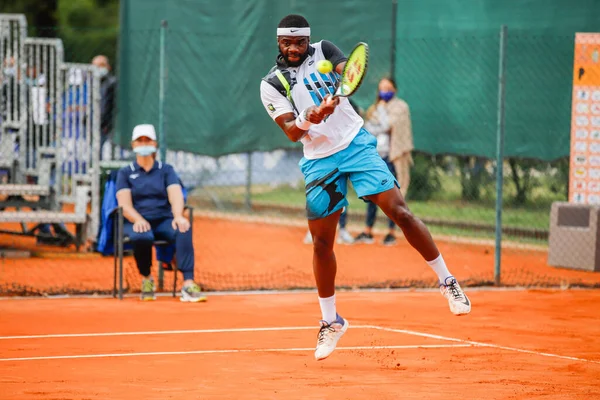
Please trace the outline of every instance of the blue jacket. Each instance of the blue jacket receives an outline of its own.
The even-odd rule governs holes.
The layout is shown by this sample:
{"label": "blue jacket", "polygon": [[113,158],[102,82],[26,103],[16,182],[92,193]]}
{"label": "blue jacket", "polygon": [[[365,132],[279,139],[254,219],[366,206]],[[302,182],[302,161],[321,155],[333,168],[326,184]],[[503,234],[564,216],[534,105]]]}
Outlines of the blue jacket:
{"label": "blue jacket", "polygon": [[[113,255],[115,251],[113,234],[114,230],[113,226],[114,222],[114,217],[108,214],[118,205],[116,197],[116,180],[118,169],[111,172],[108,180],[106,181],[104,195],[102,200],[100,226],[97,241],[96,251],[106,256]],[[166,263],[170,263],[173,258],[175,250],[175,245],[161,246],[156,248],[157,260]],[[187,191],[181,183],[184,198],[184,202],[187,201]],[[124,251],[133,247],[129,244],[124,244]]]}

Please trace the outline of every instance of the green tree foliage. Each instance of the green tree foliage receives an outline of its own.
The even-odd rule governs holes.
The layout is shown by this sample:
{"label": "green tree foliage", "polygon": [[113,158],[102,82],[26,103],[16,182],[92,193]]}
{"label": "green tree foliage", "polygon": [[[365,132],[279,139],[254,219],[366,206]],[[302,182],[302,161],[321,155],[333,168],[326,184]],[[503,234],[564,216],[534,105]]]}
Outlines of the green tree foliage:
{"label": "green tree foliage", "polygon": [[483,185],[488,182],[488,174],[485,168],[485,159],[480,157],[462,156],[457,157],[460,169],[461,195],[462,200],[469,201],[477,201],[481,200],[482,188]]}
{"label": "green tree foliage", "polygon": [[100,0],[59,0],[58,11],[59,36],[63,39],[65,50],[65,56],[68,61],[89,63],[95,55],[102,54],[108,56],[114,66],[117,52],[118,22],[119,4],[117,0],[106,1]]}
{"label": "green tree foliage", "polygon": [[514,184],[516,192],[514,200],[515,205],[524,205],[530,198],[532,190],[539,184],[537,180],[532,177],[537,164],[538,166],[540,161],[523,159],[509,158],[508,160],[511,172],[511,178]]}
{"label": "green tree foliage", "polygon": [[119,12],[119,0],[14,0],[6,2],[0,2],[0,13],[21,13],[26,15],[29,28],[28,35],[32,37],[57,37],[63,40],[66,61],[73,62],[89,63],[95,55],[102,54],[108,56],[112,65],[116,64]]}
{"label": "green tree foliage", "polygon": [[407,199],[422,201],[430,200],[441,188],[441,182],[439,170],[436,166],[436,158],[425,153],[415,152],[413,156],[414,164],[411,170],[411,181],[408,188]]}
{"label": "green tree foliage", "polygon": [[555,161],[551,165],[554,173],[551,174],[550,189],[553,193],[559,194],[564,196],[565,201],[568,197],[569,185],[569,171],[570,167],[569,162],[569,157],[565,157]]}
{"label": "green tree foliage", "polygon": [[[57,26],[57,9],[59,0],[10,0],[0,2],[0,13],[23,14],[26,16],[29,28],[29,35],[33,36],[37,36],[38,27],[45,31],[49,28],[53,28]],[[54,36],[45,36],[49,38]]]}

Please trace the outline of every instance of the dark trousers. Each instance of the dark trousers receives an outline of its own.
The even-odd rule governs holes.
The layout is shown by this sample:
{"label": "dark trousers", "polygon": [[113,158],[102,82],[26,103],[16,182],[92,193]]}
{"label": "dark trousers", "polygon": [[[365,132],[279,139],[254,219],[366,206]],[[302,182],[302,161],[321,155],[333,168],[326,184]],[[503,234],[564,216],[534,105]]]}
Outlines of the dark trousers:
{"label": "dark trousers", "polygon": [[339,227],[344,230],[347,224],[347,206],[342,212],[340,215],[339,222]]}
{"label": "dark trousers", "polygon": [[[378,208],[374,203],[367,201],[366,225],[367,227],[372,228],[374,225]],[[388,168],[393,175],[396,176],[395,168],[393,164],[387,156],[382,159],[386,162]],[[395,228],[395,222],[388,218],[388,225],[390,229]]]}
{"label": "dark trousers", "polygon": [[194,259],[194,252],[191,229],[184,233],[174,230],[172,226],[172,218],[148,221],[151,226],[151,230],[147,232],[139,233],[133,231],[133,224],[128,221],[124,222],[124,235],[129,237],[133,247],[134,255],[139,272],[145,277],[149,277],[152,261],[152,247],[154,240],[165,240],[175,245],[175,252],[177,259],[177,268],[182,272],[184,279],[193,279],[195,262]]}

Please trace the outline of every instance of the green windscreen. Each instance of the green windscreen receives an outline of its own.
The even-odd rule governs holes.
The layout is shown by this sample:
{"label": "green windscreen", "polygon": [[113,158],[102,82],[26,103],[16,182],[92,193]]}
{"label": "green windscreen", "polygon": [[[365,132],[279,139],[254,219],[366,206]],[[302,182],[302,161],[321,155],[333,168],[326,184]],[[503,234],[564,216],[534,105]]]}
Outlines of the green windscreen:
{"label": "green windscreen", "polygon": [[400,95],[410,105],[416,149],[433,154],[456,154],[495,157],[498,111],[499,33],[502,24],[507,24],[505,91],[506,95],[505,112],[506,122],[505,155],[550,160],[568,155],[569,150],[574,33],[600,31],[600,1],[532,0],[483,1],[461,0],[398,1],[395,39],[393,35],[393,5],[391,0],[367,1],[363,0],[325,1],[228,0],[226,8],[221,2],[201,1],[123,0],[120,51],[119,129],[116,137],[121,144],[128,144],[133,125],[150,122],[158,126],[160,30],[161,20],[169,22],[165,37],[166,81],[164,116],[167,148],[211,156],[294,147],[263,109],[259,93],[260,80],[273,65],[277,53],[275,28],[281,18],[290,13],[301,13],[310,21],[313,42],[325,39],[332,41],[347,54],[360,40],[369,44],[369,69],[366,79],[352,99],[363,108],[368,107],[375,98],[377,81],[390,73],[393,64]]}

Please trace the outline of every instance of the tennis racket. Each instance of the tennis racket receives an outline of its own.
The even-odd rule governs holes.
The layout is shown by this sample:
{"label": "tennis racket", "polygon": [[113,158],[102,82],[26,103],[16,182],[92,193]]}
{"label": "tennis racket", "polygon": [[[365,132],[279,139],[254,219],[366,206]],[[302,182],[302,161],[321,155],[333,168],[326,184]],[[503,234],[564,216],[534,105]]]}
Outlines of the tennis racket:
{"label": "tennis racket", "polygon": [[363,81],[367,71],[368,63],[369,49],[367,44],[363,42],[359,42],[351,52],[342,72],[340,81],[333,97],[349,97],[355,93]]}

